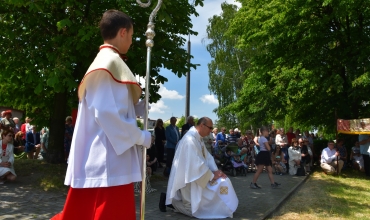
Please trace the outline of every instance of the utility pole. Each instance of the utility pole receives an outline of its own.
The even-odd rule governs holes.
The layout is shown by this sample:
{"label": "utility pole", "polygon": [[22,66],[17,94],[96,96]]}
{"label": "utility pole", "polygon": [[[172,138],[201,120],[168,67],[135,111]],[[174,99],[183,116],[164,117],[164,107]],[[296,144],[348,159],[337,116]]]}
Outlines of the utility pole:
{"label": "utility pole", "polygon": [[188,72],[186,78],[186,98],[185,115],[185,121],[187,118],[190,114],[190,67],[191,49],[190,35],[189,33],[188,44]]}

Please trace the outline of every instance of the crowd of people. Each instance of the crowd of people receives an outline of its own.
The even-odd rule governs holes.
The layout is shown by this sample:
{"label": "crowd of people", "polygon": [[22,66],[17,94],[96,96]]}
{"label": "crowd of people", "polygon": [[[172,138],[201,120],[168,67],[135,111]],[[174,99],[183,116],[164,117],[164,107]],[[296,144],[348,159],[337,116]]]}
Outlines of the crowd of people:
{"label": "crowd of people", "polygon": [[[147,181],[147,190],[151,191],[149,179],[158,166],[166,166],[163,174],[169,177],[167,193],[161,193],[159,206],[161,211],[166,211],[166,207],[174,208],[179,212],[192,217],[214,219],[232,217],[238,205],[238,200],[231,182],[222,167],[217,166],[217,160],[225,157],[234,158],[234,162],[241,163],[244,168],[248,167],[255,172],[250,188],[259,189],[257,181],[262,170],[267,169],[272,188],[277,188],[280,184],[274,181],[273,172],[279,175],[285,172],[294,175],[306,172],[305,168],[311,165],[314,157],[313,138],[307,131],[302,137],[299,130],[294,133],[292,127],[285,135],[284,128],[270,131],[264,126],[255,135],[250,130],[243,135],[237,128],[229,130],[228,136],[224,127],[218,132],[210,118],[204,117],[200,118],[195,125],[193,116],[188,117],[187,122],[180,130],[176,125],[176,118],[172,117],[170,125],[164,128],[162,120],[158,119],[154,133],[137,128],[136,118],[145,114],[147,110],[144,100],[139,100],[142,95],[142,89],[124,60],[131,45],[134,31],[134,23],[128,15],[117,10],[108,10],[103,15],[99,23],[99,28],[104,42],[78,88],[79,108],[75,129],[71,124],[71,118],[66,119],[65,159],[69,161],[64,184],[70,186],[63,210],[51,219],[136,219],[134,191],[136,182]],[[0,174],[1,181],[12,181],[17,177],[14,171],[13,142],[18,141],[17,151],[26,151],[28,159],[35,159],[42,149],[41,138],[36,126],[31,126],[29,117],[17,132],[17,124],[6,111],[1,122],[4,127],[1,137],[1,151]],[[141,153],[143,149],[148,151],[146,162],[147,179],[143,179],[141,165]],[[361,146],[370,142],[370,136],[359,138],[360,150],[354,149],[353,159],[364,152]],[[327,153],[327,164],[331,163],[341,153],[333,150],[329,142]],[[363,157],[365,169],[370,159]],[[166,146],[166,160],[164,151]]]}
{"label": "crowd of people", "polygon": [[[16,176],[14,168],[14,158],[41,159],[45,158],[47,153],[49,136],[49,130],[46,126],[40,129],[35,125],[31,123],[32,119],[26,116],[24,124],[20,124],[20,119],[16,117],[12,117],[12,110],[7,110],[2,112],[1,113],[0,125],[1,131],[1,137],[2,145],[0,163],[0,184],[2,184],[6,181],[12,181],[16,179]],[[72,117],[68,116],[66,119],[65,128],[64,144],[65,160],[67,161],[73,133]]]}

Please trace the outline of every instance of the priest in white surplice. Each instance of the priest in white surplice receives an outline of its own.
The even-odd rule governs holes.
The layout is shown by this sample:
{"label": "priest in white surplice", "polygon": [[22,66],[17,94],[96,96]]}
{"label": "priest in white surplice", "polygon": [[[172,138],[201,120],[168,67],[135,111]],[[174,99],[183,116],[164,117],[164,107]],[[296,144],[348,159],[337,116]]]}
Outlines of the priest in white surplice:
{"label": "priest in white surplice", "polygon": [[231,182],[223,172],[218,169],[211,154],[207,150],[202,138],[210,133],[213,128],[213,123],[211,119],[204,117],[198,120],[197,127],[192,127],[181,140],[176,151],[168,184],[166,199],[166,205],[172,204],[177,211],[189,216],[205,219],[211,219],[232,217],[238,205],[238,200]]}

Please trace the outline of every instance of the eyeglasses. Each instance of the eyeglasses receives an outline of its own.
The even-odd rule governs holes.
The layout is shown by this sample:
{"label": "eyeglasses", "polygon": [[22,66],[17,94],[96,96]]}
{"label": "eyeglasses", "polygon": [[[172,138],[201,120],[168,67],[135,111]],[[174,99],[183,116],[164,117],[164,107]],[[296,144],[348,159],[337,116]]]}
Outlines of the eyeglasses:
{"label": "eyeglasses", "polygon": [[213,127],[207,126],[206,124],[202,124],[211,130],[213,130]]}

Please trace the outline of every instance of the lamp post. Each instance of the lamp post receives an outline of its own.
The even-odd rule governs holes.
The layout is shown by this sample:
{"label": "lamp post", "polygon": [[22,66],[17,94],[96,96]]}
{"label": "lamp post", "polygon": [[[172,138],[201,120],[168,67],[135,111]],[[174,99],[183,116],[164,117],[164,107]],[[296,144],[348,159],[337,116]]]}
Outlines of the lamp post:
{"label": "lamp post", "polygon": [[190,114],[190,68],[191,50],[191,46],[190,35],[189,33],[188,44],[188,50],[187,48],[188,56],[188,72],[186,76],[186,98],[185,115],[185,120],[187,119]]}
{"label": "lamp post", "polygon": [[[147,130],[148,128],[149,97],[150,75],[151,50],[154,45],[153,39],[155,36],[154,28],[155,26],[153,21],[156,15],[162,4],[162,0],[158,0],[157,5],[151,13],[149,18],[149,22],[147,26],[147,29],[145,33],[147,39],[145,43],[147,48],[146,73],[145,96],[145,104],[144,126],[144,130]],[[142,159],[142,179],[141,192],[140,213],[140,220],[144,220],[145,216],[145,200],[146,178],[146,150],[143,146],[142,151],[143,158]],[[151,6],[151,0],[146,3],[143,3],[139,0],[135,0],[140,6],[145,8]]]}

